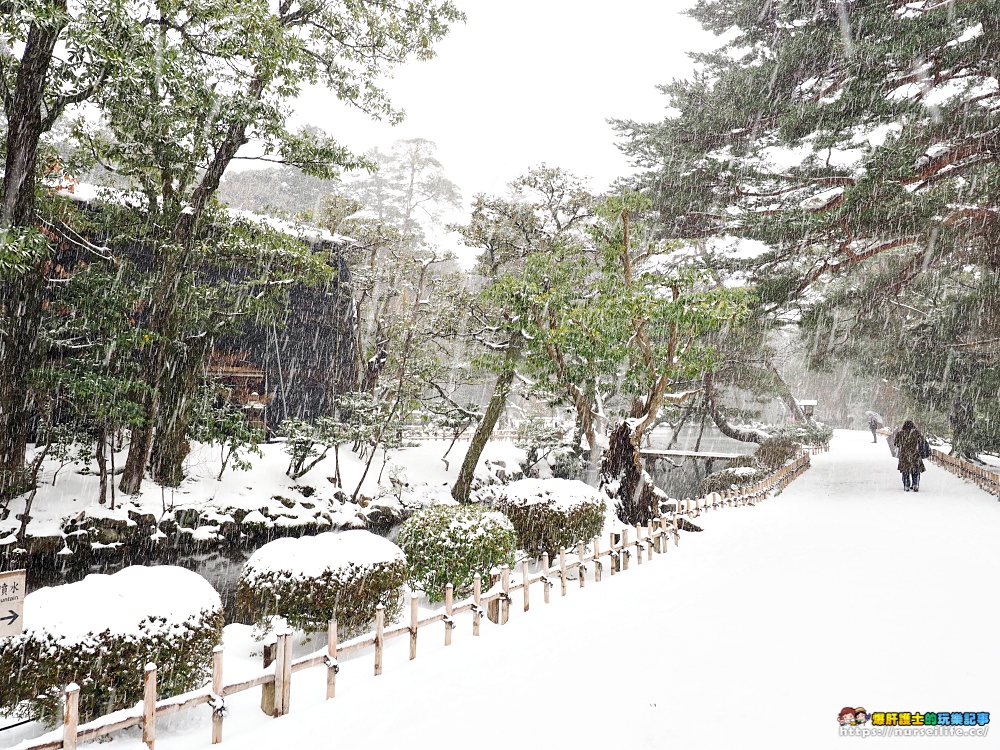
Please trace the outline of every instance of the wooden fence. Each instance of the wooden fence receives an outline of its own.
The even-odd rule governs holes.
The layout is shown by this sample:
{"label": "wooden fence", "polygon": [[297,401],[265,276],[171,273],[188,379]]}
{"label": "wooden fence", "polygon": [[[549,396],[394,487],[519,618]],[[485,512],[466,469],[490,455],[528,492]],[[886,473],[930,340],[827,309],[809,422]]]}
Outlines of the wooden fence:
{"label": "wooden fence", "polygon": [[948,471],[961,477],[970,480],[986,491],[1000,498],[1000,473],[979,466],[961,458],[953,457],[937,449],[932,449],[930,460]]}
{"label": "wooden fence", "polygon": [[801,475],[810,466],[810,455],[806,451],[793,462],[777,470],[757,484],[728,492],[677,501],[669,517],[660,517],[643,526],[625,527],[610,536],[606,545],[597,537],[577,544],[575,550],[560,549],[556,561],[543,554],[537,574],[530,574],[528,560],[521,560],[519,576],[508,565],[492,575],[488,589],[484,591],[480,575],[475,576],[472,598],[455,603],[452,584],[446,586],[443,611],[420,620],[417,594],[410,595],[409,622],[392,625],[386,624],[383,606],[377,608],[374,632],[339,643],[337,621],[329,622],[327,647],[312,654],[292,659],[292,630],[278,632],[276,643],[265,648],[263,671],[255,677],[226,685],[223,679],[223,646],[214,648],[211,683],[201,689],[157,701],[157,665],[145,665],[143,703],[80,725],[78,721],[79,686],[71,684],[65,689],[64,720],[62,727],[36,739],[23,742],[11,750],[39,750],[74,749],[79,744],[130,727],[142,727],[142,740],[153,750],[158,719],[205,703],[212,708],[212,744],[221,743],[226,697],[259,687],[262,691],[261,708],[274,717],[289,713],[292,673],[314,667],[326,668],[326,698],[336,697],[338,658],[373,647],[375,676],[382,675],[385,641],[409,635],[409,660],[416,659],[419,630],[439,622],[444,623],[444,646],[450,645],[456,616],[467,613],[472,617],[472,636],[480,636],[480,620],[484,615],[500,625],[507,623],[514,594],[521,591],[520,602],[524,612],[529,612],[532,588],[540,584],[543,604],[551,601],[551,590],[558,583],[561,597],[567,595],[571,572],[575,571],[579,589],[586,587],[588,570],[594,583],[601,583],[605,572],[613,576],[654,559],[654,553],[666,555],[671,540],[678,547],[682,520],[724,507],[755,504]]}

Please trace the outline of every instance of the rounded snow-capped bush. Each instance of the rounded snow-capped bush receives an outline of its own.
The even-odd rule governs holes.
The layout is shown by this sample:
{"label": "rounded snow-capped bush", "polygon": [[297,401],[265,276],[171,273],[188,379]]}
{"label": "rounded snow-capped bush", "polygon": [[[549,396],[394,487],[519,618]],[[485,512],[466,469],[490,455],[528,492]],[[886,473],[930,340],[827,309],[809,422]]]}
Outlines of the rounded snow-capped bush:
{"label": "rounded snow-capped bush", "polygon": [[511,521],[517,534],[519,546],[529,554],[536,557],[546,552],[552,557],[557,554],[561,547],[572,548],[579,541],[588,542],[602,531],[607,506],[606,496],[580,480],[553,479],[524,479],[505,486],[494,503],[494,508],[505,514]]}
{"label": "rounded snow-capped bush", "polygon": [[212,649],[221,642],[224,621],[220,596],[204,578],[184,568],[169,566],[132,566],[112,575],[93,574],[78,582],[45,588],[29,593],[24,600],[24,633],[0,640],[0,707],[15,714],[53,724],[61,720],[63,707],[62,690],[72,681],[80,686],[79,707],[81,722],[133,705],[143,699],[143,674],[146,663],[156,664],[158,696],[168,697],[201,687],[210,678]]}
{"label": "rounded snow-capped bush", "polygon": [[478,572],[488,583],[490,570],[494,567],[513,563],[517,540],[514,528],[509,519],[501,513],[489,510],[477,505],[433,505],[416,512],[404,523],[397,539],[409,563],[411,584],[422,589],[430,601],[439,601],[443,598],[445,585],[454,584],[456,595],[465,596],[472,590],[474,576]]}
{"label": "rounded snow-capped bush", "polygon": [[237,589],[236,608],[239,617],[249,622],[263,623],[273,615],[284,617],[290,626],[307,631],[324,631],[330,619],[336,619],[341,637],[351,637],[363,632],[374,618],[378,604],[385,606],[387,618],[393,619],[400,611],[402,588],[409,574],[406,559],[400,548],[386,539],[364,530],[350,530],[296,538],[281,538],[267,544],[255,552],[243,567]]}
{"label": "rounded snow-capped bush", "polygon": [[704,496],[713,493],[724,493],[735,487],[740,488],[752,485],[762,480],[766,472],[760,468],[753,466],[738,466],[721,470],[708,475],[699,483],[699,493]]}
{"label": "rounded snow-capped bush", "polygon": [[794,438],[788,435],[776,435],[761,443],[754,456],[759,465],[769,470],[775,470],[793,460],[799,455],[801,448]]}

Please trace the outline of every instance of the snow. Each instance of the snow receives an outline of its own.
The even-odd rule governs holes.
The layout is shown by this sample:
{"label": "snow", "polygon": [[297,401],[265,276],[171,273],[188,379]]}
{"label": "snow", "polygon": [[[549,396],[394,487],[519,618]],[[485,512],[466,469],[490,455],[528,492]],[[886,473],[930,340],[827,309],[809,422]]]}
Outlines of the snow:
{"label": "snow", "polygon": [[[184,466],[188,476],[179,488],[163,488],[146,481],[139,496],[118,496],[114,512],[98,503],[99,480],[94,460],[88,468],[70,464],[60,469],[55,486],[51,478],[60,465],[48,459],[41,472],[39,488],[31,512],[30,534],[35,537],[64,536],[62,529],[68,518],[112,518],[129,522],[129,513],[152,514],[158,521],[188,507],[210,517],[212,512],[245,511],[244,524],[254,523],[292,525],[315,523],[321,509],[327,512],[334,528],[364,527],[365,502],[371,507],[399,504],[400,500],[378,481],[381,474],[385,485],[393,474],[407,486],[398,493],[405,503],[419,504],[450,499],[450,486],[458,472],[470,441],[458,440],[449,455],[447,464],[441,460],[451,441],[431,439],[390,452],[387,459],[380,450],[358,493],[358,502],[340,501],[333,496],[341,488],[348,495],[354,492],[363,473],[366,462],[344,447],[339,451],[343,489],[329,479],[335,473],[333,452],[297,481],[284,474],[290,460],[280,441],[260,446],[264,457],[253,457],[251,470],[228,468],[219,482],[219,446],[194,443]],[[475,476],[485,482],[495,467],[515,469],[524,458],[524,451],[505,441],[490,441],[481,457]],[[11,501],[8,519],[0,521],[0,545],[14,543],[26,496]],[[125,452],[118,452],[115,459],[118,467],[125,465]],[[306,485],[316,491],[306,499],[299,490]]]}
{"label": "snow", "polygon": [[505,488],[503,493],[511,504],[526,506],[543,503],[566,512],[573,510],[583,502],[598,504],[606,503],[607,497],[582,481],[555,478],[543,479],[528,478],[512,482]]}
{"label": "snow", "polygon": [[[383,676],[373,677],[371,650],[339,660],[336,699],[325,701],[325,669],[309,669],[294,674],[290,715],[274,720],[261,713],[257,689],[228,697],[222,747],[256,750],[330,743],[344,749],[469,744],[483,750],[523,747],[603,747],[764,750],[843,749],[836,713],[849,704],[873,711],[996,711],[995,675],[1000,673],[1000,591],[995,580],[1000,561],[998,499],[929,463],[918,494],[904,493],[893,458],[866,430],[836,431],[830,452],[812,456],[812,468],[778,495],[756,505],[715,510],[695,519],[704,532],[682,534],[679,548],[579,590],[573,581],[564,599],[555,586],[549,606],[533,586],[530,613],[522,613],[519,593],[513,596],[510,623],[499,627],[483,619],[481,637],[472,638],[468,613],[456,616],[453,646],[443,647],[444,626],[420,629],[417,659],[409,662],[407,637],[387,641]],[[210,750],[210,711],[202,706],[158,722],[156,750]],[[226,682],[252,675],[261,653],[247,626],[228,626],[225,638]],[[138,729],[115,734],[113,750],[145,750]],[[955,741],[905,738],[892,747],[957,746]],[[17,730],[0,733],[0,747],[9,747],[29,735]],[[300,643],[297,656],[324,647]],[[968,747],[992,746],[969,740]]]}
{"label": "snow", "polygon": [[267,227],[286,235],[313,242],[323,242],[338,245],[351,244],[355,242],[352,238],[330,232],[329,230],[299,221],[290,221],[241,209],[227,208],[227,214],[232,218]]}
{"label": "snow", "polygon": [[206,610],[222,610],[220,596],[203,577],[186,569],[172,566],[131,566],[111,575],[91,574],[79,582],[39,589],[28,594],[24,601],[25,633],[40,632],[49,633],[65,644],[81,643],[89,636],[109,630],[113,633],[138,634],[140,623],[150,618],[164,618],[156,628],[164,631],[176,626],[183,626],[191,616]]}
{"label": "snow", "polygon": [[350,530],[338,533],[330,532],[298,538],[281,538],[264,545],[253,554],[246,564],[244,574],[251,582],[256,574],[271,571],[280,571],[296,578],[319,578],[326,570],[335,571],[353,565],[360,568],[381,563],[405,559],[401,550],[394,544],[386,539],[365,530]]}

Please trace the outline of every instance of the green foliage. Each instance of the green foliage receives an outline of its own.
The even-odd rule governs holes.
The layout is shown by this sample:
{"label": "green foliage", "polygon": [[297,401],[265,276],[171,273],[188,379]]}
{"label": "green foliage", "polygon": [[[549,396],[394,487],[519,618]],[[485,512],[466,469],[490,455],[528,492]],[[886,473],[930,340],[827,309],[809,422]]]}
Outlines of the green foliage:
{"label": "green foliage", "polygon": [[765,472],[762,468],[746,467],[731,467],[709,474],[699,483],[698,492],[703,496],[712,493],[725,493],[734,488],[739,488],[752,485],[761,480]]}
{"label": "green foliage", "polygon": [[55,634],[37,630],[0,640],[0,708],[54,726],[62,720],[64,703],[63,690],[72,681],[80,686],[79,710],[81,723],[120,709],[130,708],[143,699],[143,669],[150,662],[157,664],[157,690],[161,699],[199,688],[210,678],[213,648],[221,643],[224,619],[220,609],[191,615],[178,625],[168,625],[165,617],[153,616],[143,619],[135,633],[105,631],[89,634],[80,642],[68,643]]}
{"label": "green foliage", "polygon": [[220,406],[214,405],[215,395],[211,388],[203,388],[202,396],[189,429],[189,434],[194,439],[208,444],[218,443],[221,451],[221,467],[217,479],[221,480],[223,474],[230,462],[234,468],[247,472],[253,468],[248,456],[253,455],[263,458],[263,453],[258,445],[265,440],[264,430],[251,427],[244,409],[230,403],[225,403]]}
{"label": "green foliage", "polygon": [[456,595],[465,596],[471,592],[475,574],[479,574],[488,586],[491,568],[513,564],[517,541],[513,526],[504,515],[473,505],[437,505],[424,508],[408,518],[400,531],[397,542],[406,555],[410,568],[410,582],[424,591],[431,602],[442,600],[445,586],[449,583],[454,584]]}
{"label": "green foliage", "polygon": [[827,444],[833,436],[833,428],[824,423],[811,421],[796,421],[798,422],[784,424],[774,431],[774,436],[786,437],[803,446]]}
{"label": "green foliage", "polygon": [[[244,566],[236,592],[236,614],[243,620],[262,625],[275,615],[285,618],[290,626],[311,632],[324,632],[330,619],[337,619],[340,637],[349,638],[363,633],[375,618],[376,608],[380,605],[385,607],[387,622],[392,622],[402,609],[402,589],[409,575],[409,569],[405,557],[396,549],[396,554],[387,554],[378,559],[367,553],[365,563],[331,562],[308,576],[290,566],[282,568],[256,568],[253,559]],[[333,534],[321,534],[316,537],[279,540],[270,544],[320,541]],[[395,546],[381,539],[375,538],[389,547]],[[356,531],[343,534],[369,534]]]}
{"label": "green foliage", "polygon": [[607,508],[606,499],[602,494],[581,481],[558,479],[536,480],[527,479],[515,482],[504,487],[494,503],[494,508],[509,518],[517,534],[518,546],[534,558],[547,552],[551,558],[558,554],[560,548],[574,548],[577,542],[588,542],[602,532]]}
{"label": "green foliage", "polygon": [[761,443],[755,454],[758,463],[767,470],[774,470],[795,459],[801,451],[799,443],[789,435],[779,435],[767,439]]}
{"label": "green foliage", "polygon": [[[518,425],[517,434],[514,440],[515,446],[526,451],[526,456],[520,467],[526,477],[537,477],[540,465],[552,455],[554,464],[558,462],[561,471],[571,474],[574,459],[579,459],[579,448],[567,434],[566,427],[537,418],[528,418]],[[553,466],[553,475],[559,478],[576,478],[578,477],[557,475]]]}
{"label": "green foliage", "polygon": [[37,264],[39,260],[47,256],[50,250],[49,239],[35,227],[2,227],[0,231],[0,279],[9,279],[26,272]]}

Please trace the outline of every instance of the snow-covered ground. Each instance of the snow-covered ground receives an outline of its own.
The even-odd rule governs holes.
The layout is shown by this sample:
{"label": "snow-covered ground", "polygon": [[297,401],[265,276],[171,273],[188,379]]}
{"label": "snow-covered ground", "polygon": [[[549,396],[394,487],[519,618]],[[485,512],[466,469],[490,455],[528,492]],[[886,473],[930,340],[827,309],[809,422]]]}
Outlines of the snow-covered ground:
{"label": "snow-covered ground", "polygon": [[[47,460],[39,477],[39,487],[32,507],[29,534],[39,537],[62,535],[67,519],[78,517],[130,519],[129,512],[150,514],[159,521],[174,509],[189,508],[204,512],[263,511],[287,526],[314,521],[319,510],[325,510],[334,528],[364,525],[363,508],[359,504],[331,499],[338,488],[331,478],[335,465],[333,452],[297,481],[285,474],[290,459],[281,441],[261,446],[262,456],[249,455],[251,468],[246,471],[229,467],[218,481],[220,459],[218,446],[196,443],[185,464],[187,477],[178,489],[163,488],[147,480],[138,496],[117,495],[116,511],[98,503],[99,481],[94,460],[87,467]],[[351,497],[360,482],[359,500],[370,499],[374,505],[397,506],[400,499],[413,504],[446,500],[468,447],[468,440],[458,441],[445,461],[441,461],[450,441],[428,440],[384,454],[378,451],[366,475],[364,462],[346,448],[339,454],[344,492]],[[525,453],[507,441],[489,441],[481,459],[476,475],[483,477],[506,467],[515,472]],[[0,521],[0,546],[14,544],[27,494],[11,502],[7,519]],[[126,452],[117,453],[117,467],[124,466]],[[315,491],[305,496],[309,501],[303,504],[302,486]]]}
{"label": "snow-covered ground", "polygon": [[[342,662],[335,700],[324,702],[325,669],[312,669],[294,674],[290,715],[274,720],[261,714],[257,690],[228,698],[223,746],[243,750],[327,747],[344,748],[461,746],[480,748],[628,747],[655,748],[840,748],[853,739],[840,736],[837,714],[844,706],[863,707],[869,712],[991,712],[1000,710],[996,679],[1000,671],[1000,588],[995,581],[1000,565],[1000,503],[992,496],[930,464],[918,494],[905,493],[885,443],[872,444],[868,432],[837,431],[829,453],[813,456],[813,467],[778,496],[755,507],[721,509],[699,517],[704,533],[682,533],[680,548],[581,591],[571,584],[568,595],[545,606],[534,591],[531,612],[522,615],[516,593],[510,622],[503,627],[484,622],[482,637],[472,638],[469,615],[459,616],[452,647],[443,648],[443,630],[421,629],[418,659],[408,662],[406,637],[388,643],[383,676],[373,677],[371,651]],[[208,708],[200,707],[159,724],[156,750],[208,749],[211,734]],[[985,737],[899,737],[888,740],[903,747],[996,747],[1000,729]],[[227,683],[252,669],[245,627],[227,629]],[[114,738],[117,750],[142,750],[137,729]],[[0,734],[0,747],[9,746],[18,729]]]}

